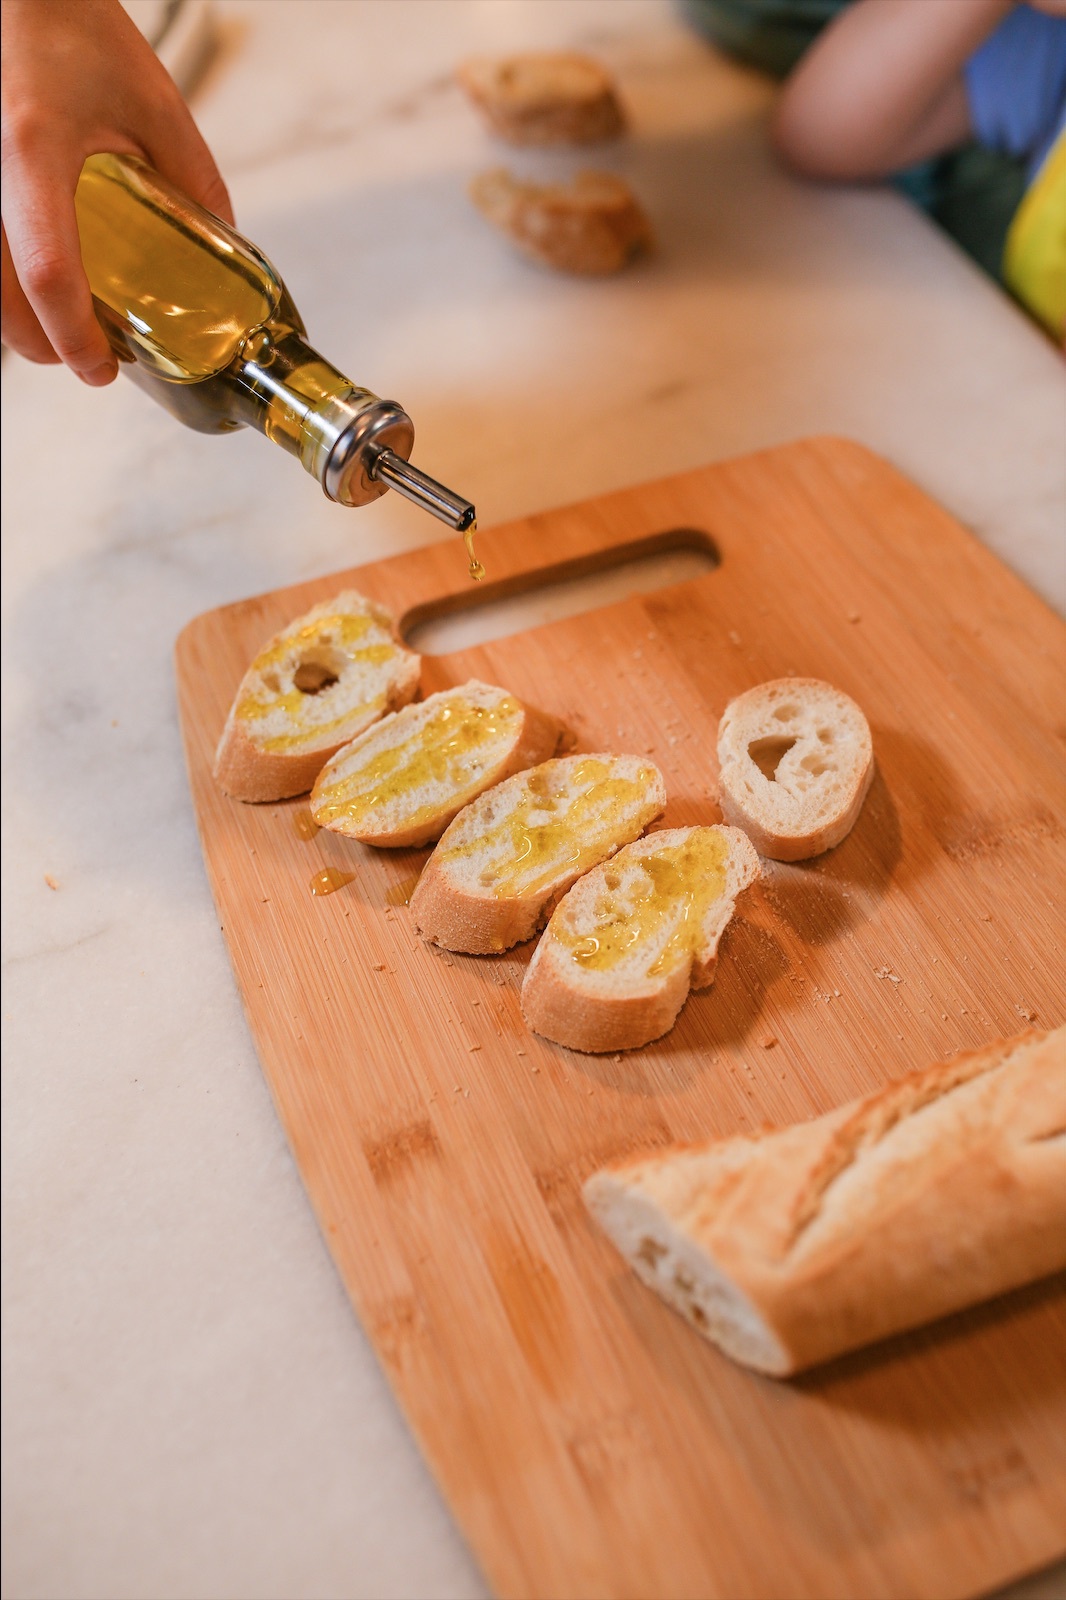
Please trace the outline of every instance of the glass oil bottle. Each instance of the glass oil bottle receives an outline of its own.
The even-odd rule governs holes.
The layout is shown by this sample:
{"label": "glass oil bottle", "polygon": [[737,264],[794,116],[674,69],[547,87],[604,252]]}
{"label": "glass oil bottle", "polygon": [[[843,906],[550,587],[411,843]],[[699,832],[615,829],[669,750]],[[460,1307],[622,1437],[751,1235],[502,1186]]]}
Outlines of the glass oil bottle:
{"label": "glass oil bottle", "polygon": [[76,209],[83,259],[99,319],[125,371],[187,427],[214,434],[250,425],[298,459],[331,499],[345,506],[363,505],[392,487],[460,532],[473,533],[474,506],[408,464],[414,438],[413,424],[402,407],[353,384],[306,342],[303,321],[270,261],[234,229],[193,202],[141,159],[102,153],[86,160],[76,191]]}

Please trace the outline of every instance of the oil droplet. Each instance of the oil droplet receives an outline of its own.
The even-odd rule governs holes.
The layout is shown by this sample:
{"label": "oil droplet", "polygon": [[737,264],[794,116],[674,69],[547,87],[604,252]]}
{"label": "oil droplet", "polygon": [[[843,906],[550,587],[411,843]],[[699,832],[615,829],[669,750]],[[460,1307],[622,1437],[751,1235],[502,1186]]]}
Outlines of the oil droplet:
{"label": "oil droplet", "polygon": [[387,903],[393,906],[408,906],[419,879],[420,874],[416,874],[399,882],[388,889],[385,896]]}
{"label": "oil droplet", "polygon": [[314,838],[320,830],[319,826],[314,820],[309,808],[301,808],[293,814],[293,829],[298,838],[306,842]]}
{"label": "oil droplet", "polygon": [[474,542],[477,531],[477,523],[475,519],[464,532],[463,536],[469,559],[469,574],[471,579],[476,582],[482,581],[485,576],[485,568],[476,556]]}
{"label": "oil droplet", "polygon": [[353,880],[354,874],[346,873],[335,867],[326,867],[312,877],[309,886],[312,896],[322,896],[331,894],[342,888]]}

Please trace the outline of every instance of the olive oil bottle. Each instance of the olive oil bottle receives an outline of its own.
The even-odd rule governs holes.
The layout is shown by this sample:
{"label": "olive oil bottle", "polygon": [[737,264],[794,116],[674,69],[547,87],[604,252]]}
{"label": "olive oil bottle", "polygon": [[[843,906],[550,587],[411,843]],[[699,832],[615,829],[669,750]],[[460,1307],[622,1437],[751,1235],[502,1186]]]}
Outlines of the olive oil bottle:
{"label": "olive oil bottle", "polygon": [[142,160],[104,153],[86,160],[76,191],[76,209],[83,259],[99,318],[125,372],[188,427],[214,434],[250,425],[298,459],[331,499],[347,506],[366,504],[391,486],[462,533],[473,532],[474,506],[409,465],[414,426],[402,407],[355,385],[306,343],[303,321],[270,261],[230,226],[198,206]]}

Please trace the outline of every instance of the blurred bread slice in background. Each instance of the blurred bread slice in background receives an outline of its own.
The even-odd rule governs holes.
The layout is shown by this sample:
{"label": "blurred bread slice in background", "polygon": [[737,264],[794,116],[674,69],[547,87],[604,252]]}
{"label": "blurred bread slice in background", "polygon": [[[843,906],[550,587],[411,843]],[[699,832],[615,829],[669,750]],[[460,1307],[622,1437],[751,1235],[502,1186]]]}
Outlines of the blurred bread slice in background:
{"label": "blurred bread slice in background", "polygon": [[470,185],[471,199],[485,218],[500,230],[527,256],[557,270],[582,275],[607,275],[621,270],[638,251],[650,246],[653,236],[647,217],[629,186],[615,175],[588,171],[579,173],[570,184],[540,184],[522,181],[501,168],[477,176]]}
{"label": "blurred bread slice in background", "polygon": [[563,52],[559,53],[525,53],[497,59],[480,57],[468,59],[457,70],[458,82],[484,117],[491,132],[512,145],[583,145],[617,137],[625,130],[625,117],[611,77],[599,63],[584,54]]}

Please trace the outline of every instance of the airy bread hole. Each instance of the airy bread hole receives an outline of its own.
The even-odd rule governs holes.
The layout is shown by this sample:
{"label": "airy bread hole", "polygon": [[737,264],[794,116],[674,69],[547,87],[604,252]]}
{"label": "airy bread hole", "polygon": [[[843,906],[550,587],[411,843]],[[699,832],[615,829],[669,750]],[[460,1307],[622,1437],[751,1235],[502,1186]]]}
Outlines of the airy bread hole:
{"label": "airy bread hole", "polygon": [[802,759],[801,766],[813,775],[817,777],[830,770],[834,770],[833,763],[820,755],[812,752]]}
{"label": "airy bread hole", "polygon": [[775,719],[783,721],[787,721],[798,714],[798,709],[795,705],[788,703],[777,707],[774,712]]}
{"label": "airy bread hole", "polygon": [[344,660],[338,653],[320,650],[306,656],[300,661],[293,674],[293,682],[296,689],[306,695],[316,695],[338,683]]}
{"label": "airy bread hole", "polygon": [[[778,768],[783,758],[797,743],[797,739],[780,736],[771,736],[752,741],[748,747],[748,755],[765,778],[771,781],[775,779]],[[780,709],[776,714],[781,715]]]}
{"label": "airy bread hole", "polygon": [[829,728],[819,728],[817,731],[817,736],[820,741],[824,743],[831,743],[833,739],[833,731]]}

